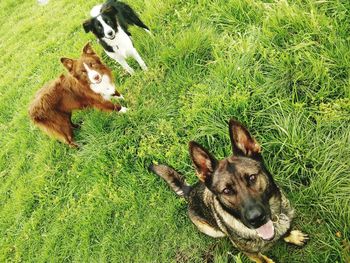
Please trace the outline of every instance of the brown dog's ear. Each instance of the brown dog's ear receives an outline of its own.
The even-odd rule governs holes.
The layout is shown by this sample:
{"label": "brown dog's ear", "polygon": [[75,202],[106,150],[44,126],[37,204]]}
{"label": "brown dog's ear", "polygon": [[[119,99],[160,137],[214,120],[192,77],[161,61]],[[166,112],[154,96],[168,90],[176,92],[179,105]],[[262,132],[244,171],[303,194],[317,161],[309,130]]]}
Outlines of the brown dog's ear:
{"label": "brown dog's ear", "polygon": [[197,143],[193,141],[192,140],[189,144],[189,150],[192,161],[196,169],[198,178],[203,182],[207,182],[211,177],[217,165],[217,160],[203,147]]}
{"label": "brown dog's ear", "polygon": [[235,120],[231,119],[229,122],[229,131],[233,152],[238,155],[241,155],[249,157],[255,157],[260,154],[261,150],[260,146],[256,141],[250,134],[248,131],[242,124]]}
{"label": "brown dog's ear", "polygon": [[84,21],[83,26],[85,33],[87,33],[91,31],[92,31],[92,19],[87,19],[89,20]]}
{"label": "brown dog's ear", "polygon": [[84,46],[83,50],[83,54],[90,55],[94,55],[96,54],[92,48],[89,42]]}
{"label": "brown dog's ear", "polygon": [[61,58],[60,60],[61,62],[68,71],[71,72],[73,68],[74,64],[74,60],[73,59],[65,58]]}

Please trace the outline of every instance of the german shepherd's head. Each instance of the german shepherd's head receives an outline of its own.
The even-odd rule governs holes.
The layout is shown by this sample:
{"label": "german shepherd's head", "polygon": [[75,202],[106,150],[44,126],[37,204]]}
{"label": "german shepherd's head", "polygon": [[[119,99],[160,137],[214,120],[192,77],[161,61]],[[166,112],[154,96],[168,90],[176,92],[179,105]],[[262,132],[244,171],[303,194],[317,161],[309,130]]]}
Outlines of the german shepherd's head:
{"label": "german shepherd's head", "polygon": [[203,147],[197,143],[193,141],[189,143],[189,149],[192,160],[197,172],[197,176],[216,197],[224,210],[239,220],[247,227],[256,230],[259,236],[266,240],[271,240],[274,236],[274,229],[271,218],[271,212],[269,202],[270,198],[280,193],[271,175],[265,167],[261,153],[261,147],[242,124],[234,120],[230,120],[229,125],[229,130],[232,147],[234,155],[219,161]]}

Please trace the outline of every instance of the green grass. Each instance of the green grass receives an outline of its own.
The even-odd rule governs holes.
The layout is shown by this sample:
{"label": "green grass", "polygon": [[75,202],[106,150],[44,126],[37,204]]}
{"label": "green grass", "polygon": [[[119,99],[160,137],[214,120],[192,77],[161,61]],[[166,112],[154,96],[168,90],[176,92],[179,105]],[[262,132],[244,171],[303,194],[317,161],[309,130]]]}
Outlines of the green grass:
{"label": "green grass", "polygon": [[185,201],[177,198],[161,180],[147,171],[146,167],[153,160],[169,164],[181,171],[191,183],[196,181],[187,150],[188,141],[195,140],[206,146],[220,159],[231,154],[227,125],[228,118],[235,117],[245,123],[263,146],[263,154],[268,167],[297,210],[295,226],[310,235],[311,240],[305,248],[299,249],[280,242],[267,254],[278,262],[350,262],[350,2],[346,0],[319,1],[313,0],[266,1],[252,0],[210,0],[192,1],[168,0],[129,1],[153,31],[154,39],[137,28],[132,29],[135,45],[149,67],[149,72],[142,72],[135,63],[131,62],[137,73],[132,77],[124,75],[120,66],[102,54],[103,59],[113,70],[118,89],[126,98],[124,105],[131,109],[126,115],[108,114],[93,110],[75,112],[74,121],[83,120],[82,128],[76,132],[77,142],[82,145],[81,150],[73,150],[43,134],[30,123],[27,113],[28,106],[36,91],[46,82],[54,78],[64,70],[58,59],[63,56],[78,57],[84,44],[90,39],[96,51],[103,53],[93,36],[84,33],[81,25],[96,1],[51,0],[47,6],[39,7],[35,1],[20,1],[2,0],[0,4],[0,149],[0,262],[249,262],[225,239],[213,239],[198,232],[187,217]]}

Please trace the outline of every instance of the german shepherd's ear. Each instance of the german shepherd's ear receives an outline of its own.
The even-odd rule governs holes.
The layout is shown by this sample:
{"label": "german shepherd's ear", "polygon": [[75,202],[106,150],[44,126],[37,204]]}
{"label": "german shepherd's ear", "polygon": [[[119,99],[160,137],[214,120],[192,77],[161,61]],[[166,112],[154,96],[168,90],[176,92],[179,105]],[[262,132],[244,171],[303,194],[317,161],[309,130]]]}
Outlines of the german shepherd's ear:
{"label": "german shepherd's ear", "polygon": [[196,169],[198,178],[203,182],[207,182],[211,177],[217,165],[217,160],[203,147],[197,143],[193,141],[192,140],[189,144],[189,150],[191,158]]}
{"label": "german shepherd's ear", "polygon": [[229,131],[232,147],[234,154],[250,157],[257,157],[260,155],[261,149],[260,145],[256,142],[256,140],[252,137],[248,131],[242,124],[237,121],[233,119],[232,118],[229,122]]}
{"label": "german shepherd's ear", "polygon": [[60,60],[61,62],[68,71],[71,72],[73,68],[74,64],[75,61],[72,59],[62,57]]}
{"label": "german shepherd's ear", "polygon": [[90,44],[90,42],[89,42],[84,46],[83,50],[83,54],[90,55],[96,55],[96,54],[92,48]]}
{"label": "german shepherd's ear", "polygon": [[91,31],[92,31],[92,19],[90,19],[86,20],[83,24],[83,26],[85,33],[87,33]]}

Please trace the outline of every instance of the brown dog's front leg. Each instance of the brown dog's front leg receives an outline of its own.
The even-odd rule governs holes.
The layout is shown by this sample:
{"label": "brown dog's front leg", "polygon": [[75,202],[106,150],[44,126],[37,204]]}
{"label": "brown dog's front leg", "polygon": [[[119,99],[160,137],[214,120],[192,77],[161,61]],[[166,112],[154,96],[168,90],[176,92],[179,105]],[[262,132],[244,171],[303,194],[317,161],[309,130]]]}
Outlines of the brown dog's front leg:
{"label": "brown dog's front leg", "polygon": [[101,110],[110,112],[112,111],[116,111],[121,113],[125,113],[127,110],[127,108],[122,106],[119,104],[112,104],[114,103],[107,101],[103,101],[105,102],[98,102],[93,104],[93,108],[94,107]]}
{"label": "brown dog's front leg", "polygon": [[[95,108],[105,111],[109,112],[114,111],[114,110],[119,111],[117,108],[117,105],[114,105],[112,102],[106,101],[102,102],[95,102],[91,105]],[[121,108],[120,104],[119,107]]]}
{"label": "brown dog's front leg", "polygon": [[121,113],[126,113],[128,109],[127,108],[122,106],[119,104],[114,104],[115,108],[115,111],[117,111]]}
{"label": "brown dog's front leg", "polygon": [[248,258],[254,262],[259,263],[276,263],[273,260],[264,255],[260,253],[252,253],[244,252]]}

